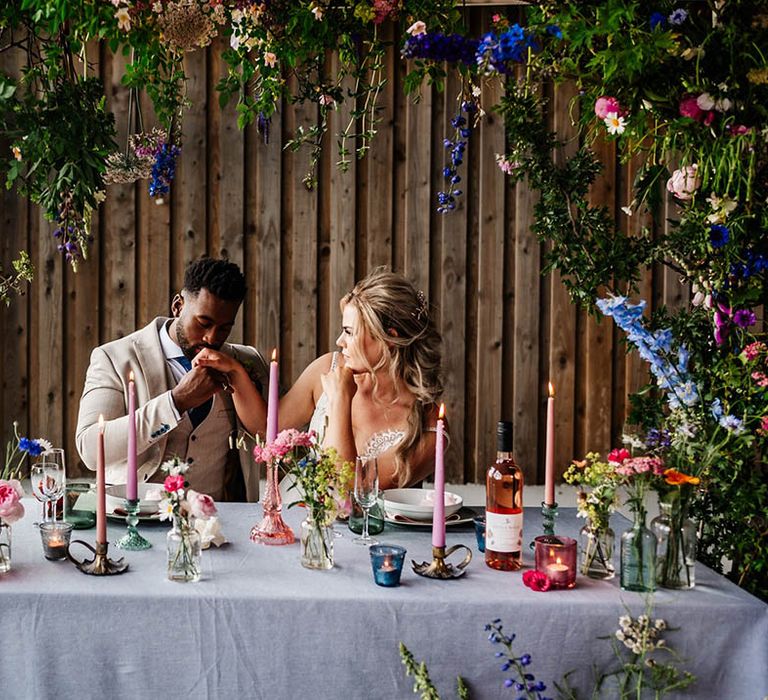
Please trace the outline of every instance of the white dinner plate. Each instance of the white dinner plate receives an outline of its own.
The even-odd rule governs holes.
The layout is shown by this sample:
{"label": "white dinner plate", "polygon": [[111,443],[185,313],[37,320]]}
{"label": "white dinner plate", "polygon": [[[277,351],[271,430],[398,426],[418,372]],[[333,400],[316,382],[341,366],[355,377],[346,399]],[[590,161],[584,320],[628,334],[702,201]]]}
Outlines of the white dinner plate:
{"label": "white dinner plate", "polygon": [[[140,518],[156,516],[161,494],[163,490],[163,485],[159,483],[139,483],[137,486],[137,493],[139,500],[139,514]],[[124,508],[125,496],[125,484],[116,484],[106,487],[106,506],[108,514],[115,510]],[[147,498],[148,495],[157,497]]]}
{"label": "white dinner plate", "polygon": [[[434,490],[417,488],[385,489],[381,494],[380,499],[387,515],[392,517],[399,516],[412,520],[432,522]],[[457,494],[444,491],[445,513],[446,517],[458,512],[463,504],[462,498]]]}
{"label": "white dinner plate", "polygon": [[[432,520],[418,520],[408,519],[403,516],[390,514],[385,512],[385,522],[399,526],[421,528],[432,528]],[[468,524],[472,522],[474,517],[478,516],[478,511],[469,507],[463,507],[452,516],[449,516],[446,520],[446,527]]]}

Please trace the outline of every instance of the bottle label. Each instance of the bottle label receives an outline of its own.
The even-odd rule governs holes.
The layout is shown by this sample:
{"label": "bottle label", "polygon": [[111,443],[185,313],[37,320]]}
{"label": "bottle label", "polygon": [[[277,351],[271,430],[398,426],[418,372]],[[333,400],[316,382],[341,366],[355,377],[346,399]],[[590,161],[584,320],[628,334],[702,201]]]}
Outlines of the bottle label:
{"label": "bottle label", "polygon": [[523,513],[509,514],[502,514],[486,511],[486,548],[495,552],[519,552],[522,548]]}

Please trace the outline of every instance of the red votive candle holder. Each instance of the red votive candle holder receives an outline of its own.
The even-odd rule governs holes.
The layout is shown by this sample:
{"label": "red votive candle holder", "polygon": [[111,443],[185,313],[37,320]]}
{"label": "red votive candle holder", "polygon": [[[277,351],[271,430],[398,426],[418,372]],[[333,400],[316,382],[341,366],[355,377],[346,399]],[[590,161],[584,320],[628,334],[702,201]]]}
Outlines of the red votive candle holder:
{"label": "red votive candle holder", "polygon": [[577,543],[575,539],[567,537],[552,535],[542,535],[535,538],[535,570],[547,575],[551,583],[551,588],[569,589],[575,587],[577,567]]}

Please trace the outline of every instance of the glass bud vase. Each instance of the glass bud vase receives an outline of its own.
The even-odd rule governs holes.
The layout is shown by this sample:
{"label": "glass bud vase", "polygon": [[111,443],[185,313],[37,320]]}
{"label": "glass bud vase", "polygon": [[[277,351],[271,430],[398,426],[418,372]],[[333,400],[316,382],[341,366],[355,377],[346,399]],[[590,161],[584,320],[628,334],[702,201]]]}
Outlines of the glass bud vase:
{"label": "glass bud vase", "polygon": [[334,565],[334,551],[333,546],[334,534],[331,526],[318,524],[313,517],[307,517],[300,526],[301,563],[305,568],[324,570],[331,569]]}
{"label": "glass bud vase", "polygon": [[656,579],[659,586],[671,589],[692,589],[695,584],[695,567],[697,544],[697,536],[695,524],[688,518],[688,499],[681,497],[680,491],[674,491],[659,499],[660,514],[651,521],[651,528],[657,538],[656,561]]}
{"label": "glass bud vase", "polygon": [[201,575],[201,539],[199,533],[189,524],[175,517],[173,527],[167,534],[167,575],[169,580],[180,582],[195,582],[199,580]]}
{"label": "glass bud vase", "polygon": [[621,562],[620,575],[620,585],[623,590],[642,592],[649,592],[655,590],[656,536],[646,525],[646,511],[642,508],[638,508],[634,513],[634,521],[632,527],[621,535],[620,557]]}
{"label": "glass bud vase", "polygon": [[579,570],[581,574],[590,578],[605,580],[612,579],[615,575],[615,569],[612,561],[615,539],[614,531],[609,527],[597,527],[589,520],[586,525],[581,528],[579,535],[580,561]]}
{"label": "glass bud vase", "polygon": [[0,517],[0,573],[8,572],[11,568],[11,526]]}

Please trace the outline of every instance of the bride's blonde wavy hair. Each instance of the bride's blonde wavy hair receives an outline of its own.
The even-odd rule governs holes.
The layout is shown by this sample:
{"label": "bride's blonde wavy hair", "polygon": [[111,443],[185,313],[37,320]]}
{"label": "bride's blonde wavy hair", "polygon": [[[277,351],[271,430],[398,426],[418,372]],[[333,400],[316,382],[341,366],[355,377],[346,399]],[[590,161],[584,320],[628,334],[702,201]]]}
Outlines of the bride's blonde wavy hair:
{"label": "bride's blonde wavy hair", "polygon": [[353,304],[358,312],[361,327],[375,340],[381,341],[383,352],[380,360],[373,366],[365,361],[373,383],[373,399],[377,398],[377,372],[386,371],[395,383],[402,382],[415,398],[408,417],[406,434],[395,451],[397,483],[401,486],[409,484],[413,475],[409,459],[417,447],[426,428],[426,419],[443,392],[441,373],[441,337],[435,325],[423,292],[418,291],[411,282],[401,275],[382,267],[374,269],[340,300],[341,312],[347,304]]}

